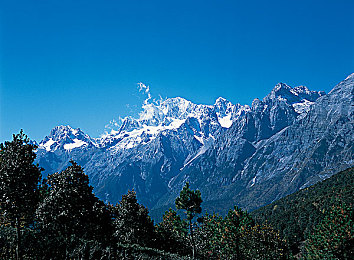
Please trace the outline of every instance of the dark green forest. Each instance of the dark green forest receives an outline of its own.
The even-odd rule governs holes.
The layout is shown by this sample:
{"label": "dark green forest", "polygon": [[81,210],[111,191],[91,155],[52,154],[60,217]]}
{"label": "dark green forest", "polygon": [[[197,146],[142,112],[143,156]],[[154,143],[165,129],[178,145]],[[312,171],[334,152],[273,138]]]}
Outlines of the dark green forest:
{"label": "dark green forest", "polygon": [[203,197],[199,190],[193,190],[187,182],[174,202],[176,210],[171,208],[164,213],[160,222],[156,224],[150,217],[148,209],[139,203],[134,190],[128,191],[116,205],[107,204],[97,198],[82,167],[74,162],[63,171],[49,175],[46,179],[42,178],[40,166],[34,164],[36,148],[22,131],[13,136],[13,140],[0,144],[0,259],[300,259],[350,259],[353,254],[353,168],[338,174],[327,180],[275,202],[250,214],[235,206],[224,216],[213,213],[203,213]]}
{"label": "dark green forest", "polygon": [[[351,245],[350,252],[354,256],[353,223],[353,216],[352,211],[353,207],[354,187],[354,168],[349,168],[321,182],[292,194],[274,202],[251,213],[252,217],[259,223],[267,223],[280,231],[282,237],[286,238],[292,250],[295,254],[299,253],[304,245],[314,233],[319,232],[318,229],[321,225],[325,225],[324,220],[329,217],[334,217],[338,210],[344,210],[342,216],[346,216],[345,221],[347,221],[348,235],[345,240],[339,242],[340,243]],[[334,228],[333,235],[336,236],[339,231]],[[336,240],[335,237],[328,236],[329,241]]]}

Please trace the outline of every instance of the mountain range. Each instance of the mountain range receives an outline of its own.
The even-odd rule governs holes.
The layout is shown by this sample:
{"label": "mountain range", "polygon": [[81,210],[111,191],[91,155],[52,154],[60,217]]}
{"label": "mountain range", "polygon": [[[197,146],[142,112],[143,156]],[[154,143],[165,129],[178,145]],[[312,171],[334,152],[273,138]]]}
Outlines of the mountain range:
{"label": "mountain range", "polygon": [[327,94],[321,91],[311,91],[306,86],[291,87],[283,83],[277,84],[269,94],[261,100],[255,99],[251,106],[234,104],[220,96],[213,105],[195,104],[183,98],[179,97],[156,101],[146,100],[138,117],[126,117],[100,138],[93,138],[86,134],[79,128],[75,129],[69,126],[57,126],[38,144],[37,161],[45,170],[44,175],[63,170],[67,167],[71,159],[82,165],[89,176],[96,195],[107,202],[116,203],[127,190],[134,189],[140,202],[153,210],[163,209],[174,204],[174,200],[187,180],[193,188],[198,188],[202,193],[205,209],[222,213],[235,204],[247,210],[252,210],[307,187],[340,171],[354,165],[354,128],[354,72],[337,85]]}

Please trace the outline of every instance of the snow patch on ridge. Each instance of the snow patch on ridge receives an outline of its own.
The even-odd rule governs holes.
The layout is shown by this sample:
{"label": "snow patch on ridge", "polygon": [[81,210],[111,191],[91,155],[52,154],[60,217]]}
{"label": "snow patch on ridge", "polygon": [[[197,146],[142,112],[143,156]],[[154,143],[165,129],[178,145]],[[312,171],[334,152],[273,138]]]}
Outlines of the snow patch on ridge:
{"label": "snow patch on ridge", "polygon": [[218,118],[218,120],[221,126],[225,128],[230,128],[232,126],[233,122],[231,119],[231,113],[226,116],[221,118]]}
{"label": "snow patch on ridge", "polygon": [[51,151],[51,146],[56,142],[51,139],[53,138],[51,138],[44,144],[40,145],[40,146],[45,148],[47,152],[48,151]]}
{"label": "snow patch on ridge", "polygon": [[116,141],[118,143],[111,149],[115,150],[124,149],[129,149],[133,148],[142,143],[147,143],[155,139],[158,135],[160,133],[166,130],[178,129],[185,121],[179,119],[169,118],[169,124],[167,125],[162,124],[158,125],[148,125],[144,124],[140,126],[141,127],[136,129],[130,130],[117,131],[111,130],[110,134],[103,135],[101,138],[101,145],[104,146],[108,144]]}
{"label": "snow patch on ridge", "polygon": [[80,147],[84,145],[87,145],[87,143],[83,141],[76,138],[72,140],[75,142],[73,143],[65,144],[64,147],[65,150],[72,150],[72,149]]}
{"label": "snow patch on ridge", "polygon": [[[187,166],[191,164],[193,161],[206,152],[209,148],[213,146],[215,139],[212,135],[209,138],[203,139],[201,143],[204,144],[199,150],[192,158],[188,160],[188,157],[187,159],[188,161],[184,163],[184,166],[179,170],[181,171]],[[195,135],[194,137],[199,141],[200,141],[198,137],[198,140]]]}
{"label": "snow patch on ridge", "polygon": [[304,102],[296,103],[292,105],[296,113],[300,114],[307,113],[310,109],[311,105],[315,103],[310,101],[309,101],[305,99],[302,101]]}
{"label": "snow patch on ridge", "polygon": [[204,144],[204,142],[203,138],[196,135],[194,135],[194,138],[198,140],[201,144]]}

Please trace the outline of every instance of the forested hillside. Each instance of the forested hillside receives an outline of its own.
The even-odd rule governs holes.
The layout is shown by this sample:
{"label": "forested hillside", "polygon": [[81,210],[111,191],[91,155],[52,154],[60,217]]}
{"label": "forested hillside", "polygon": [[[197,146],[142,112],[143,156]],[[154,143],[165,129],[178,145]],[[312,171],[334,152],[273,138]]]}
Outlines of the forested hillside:
{"label": "forested hillside", "polygon": [[258,223],[266,223],[266,222],[280,231],[282,236],[288,240],[294,252],[299,252],[299,248],[304,241],[313,233],[316,226],[330,212],[334,206],[346,205],[347,208],[353,208],[354,184],[354,168],[350,168],[340,172],[328,179],[283,198],[272,203],[255,211],[251,214]]}

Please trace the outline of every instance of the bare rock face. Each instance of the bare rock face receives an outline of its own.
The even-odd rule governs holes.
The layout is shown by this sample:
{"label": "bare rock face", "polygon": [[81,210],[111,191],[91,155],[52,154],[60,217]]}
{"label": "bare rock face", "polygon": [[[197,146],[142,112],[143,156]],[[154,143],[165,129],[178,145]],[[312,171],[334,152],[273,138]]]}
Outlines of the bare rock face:
{"label": "bare rock face", "polygon": [[223,98],[218,98],[214,105],[198,105],[182,98],[173,98],[158,102],[145,104],[139,118],[126,117],[117,129],[97,139],[91,138],[80,130],[65,126],[56,127],[39,145],[36,159],[48,173],[63,170],[71,158],[83,166],[91,181],[96,195],[112,203],[117,202],[128,189],[135,189],[138,199],[150,208],[156,209],[172,203],[185,181],[189,181],[193,187],[201,190],[206,207],[220,212],[236,204],[249,210],[259,207],[324,179],[341,170],[354,165],[353,154],[354,131],[353,127],[354,83],[354,73],[337,85],[327,96],[324,92],[311,91],[303,86],[293,88],[283,83],[278,84],[263,100],[255,99],[250,107],[232,103]]}

